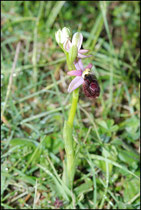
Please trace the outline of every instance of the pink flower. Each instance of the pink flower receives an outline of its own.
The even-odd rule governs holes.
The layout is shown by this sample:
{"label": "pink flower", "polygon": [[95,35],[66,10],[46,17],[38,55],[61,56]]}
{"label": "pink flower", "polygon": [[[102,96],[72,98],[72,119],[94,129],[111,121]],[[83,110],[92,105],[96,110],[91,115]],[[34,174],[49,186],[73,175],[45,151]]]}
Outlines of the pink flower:
{"label": "pink flower", "polygon": [[84,49],[80,49],[83,41],[83,35],[80,33],[78,32],[74,34],[72,38],[72,42],[68,39],[64,42],[63,46],[66,51],[69,52],[70,48],[74,45],[76,45],[78,49],[78,53],[77,58],[84,58],[92,56],[90,55],[82,55],[88,52],[90,50]]}
{"label": "pink flower", "polygon": [[71,92],[77,88],[81,85],[83,85],[83,89],[85,96],[89,97],[89,98],[93,99],[99,96],[100,94],[100,88],[97,80],[95,76],[96,75],[94,75],[90,73],[90,69],[92,68],[92,64],[89,64],[85,69],[83,66],[81,59],[79,59],[78,62],[75,63],[75,66],[77,70],[73,70],[68,72],[67,74],[71,76],[76,76],[71,82],[69,85],[68,90],[68,92]]}
{"label": "pink flower", "polygon": [[92,64],[90,64],[85,68],[84,68],[81,60],[80,58],[76,64],[75,62],[75,66],[77,70],[73,70],[68,72],[67,74],[71,76],[76,76],[71,82],[69,85],[68,90],[69,93],[76,89],[77,88],[84,83],[84,74],[89,71],[90,71],[91,67],[92,69]]}

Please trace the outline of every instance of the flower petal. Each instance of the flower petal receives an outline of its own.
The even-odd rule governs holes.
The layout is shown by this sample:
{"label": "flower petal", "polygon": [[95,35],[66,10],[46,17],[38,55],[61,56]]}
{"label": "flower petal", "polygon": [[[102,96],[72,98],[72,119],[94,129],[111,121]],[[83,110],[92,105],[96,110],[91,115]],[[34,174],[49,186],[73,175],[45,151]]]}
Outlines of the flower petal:
{"label": "flower petal", "polygon": [[78,64],[81,70],[84,71],[84,67],[81,59],[79,59],[78,62]]}
{"label": "flower petal", "polygon": [[64,40],[69,39],[71,35],[71,33],[69,29],[69,28],[64,27],[62,30],[62,35]]}
{"label": "flower petal", "polygon": [[82,84],[83,84],[84,80],[81,76],[78,76],[74,78],[69,85],[68,90],[69,93],[76,89],[77,88]]}
{"label": "flower petal", "polygon": [[72,42],[72,44],[75,45],[77,45],[78,51],[80,50],[83,40],[83,35],[81,33],[77,32],[73,35]]}
{"label": "flower petal", "polygon": [[74,63],[74,64],[77,70],[81,70],[84,71],[83,63],[82,63],[81,59],[79,59],[75,62]]}
{"label": "flower petal", "polygon": [[77,70],[81,70],[80,69],[78,62],[74,62],[75,67]]}
{"label": "flower petal", "polygon": [[87,65],[85,69],[91,69],[93,65],[91,63]]}
{"label": "flower petal", "polygon": [[63,45],[64,49],[68,52],[72,44],[71,45],[71,41],[67,39],[64,43]]}
{"label": "flower petal", "polygon": [[72,76],[81,76],[82,74],[82,70],[73,70],[66,73],[69,75]]}
{"label": "flower petal", "polygon": [[80,48],[79,53],[84,54],[82,53],[86,53],[90,50],[85,49],[81,49]]}
{"label": "flower petal", "polygon": [[55,33],[55,36],[57,43],[61,43],[62,45],[63,41],[62,32],[60,29]]}
{"label": "flower petal", "polygon": [[85,58],[93,56],[91,55],[84,55],[80,53],[79,52],[77,57],[80,58]]}

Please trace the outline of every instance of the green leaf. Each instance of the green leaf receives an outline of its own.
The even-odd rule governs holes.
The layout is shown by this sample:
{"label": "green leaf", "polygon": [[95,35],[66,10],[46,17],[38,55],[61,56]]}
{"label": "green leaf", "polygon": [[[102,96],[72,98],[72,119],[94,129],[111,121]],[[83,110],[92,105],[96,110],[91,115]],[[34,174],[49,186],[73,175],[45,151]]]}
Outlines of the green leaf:
{"label": "green leaf", "polygon": [[[102,156],[111,160],[116,161],[117,157],[117,152],[115,147],[110,145],[111,146],[106,146],[102,148]],[[101,169],[106,173],[106,161],[96,161],[96,162]],[[112,170],[113,166],[111,163],[108,163],[108,166],[109,174],[112,174]]]}
{"label": "green leaf", "polygon": [[99,129],[101,134],[102,132],[104,135],[107,134],[109,136],[113,135],[110,133],[117,131],[118,129],[118,125],[114,125],[114,120],[112,119],[107,119],[106,121],[99,119],[96,120],[96,121],[100,127]]}
{"label": "green leaf", "polygon": [[124,201],[127,202],[128,202],[136,196],[140,191],[140,180],[136,179],[137,178],[133,178],[129,180],[126,180],[124,183]]}
{"label": "green leaf", "polygon": [[100,126],[106,129],[108,129],[107,123],[103,120],[100,120],[100,119],[96,121]]}
{"label": "green leaf", "polygon": [[62,140],[61,135],[57,133],[53,133],[55,134],[52,134],[48,136],[46,136],[44,141],[43,144],[44,149],[48,149],[49,151],[55,153],[53,154],[57,154],[62,147],[63,150],[64,144]]}
{"label": "green leaf", "polygon": [[6,178],[2,172],[1,177],[1,196],[7,187]]}
{"label": "green leaf", "polygon": [[75,193],[76,191],[77,196],[81,196],[83,194],[88,192],[92,190],[93,182],[91,179],[88,178],[84,181],[86,182],[82,184],[74,189]]}
{"label": "green leaf", "polygon": [[139,127],[140,123],[139,119],[135,116],[133,116],[133,117],[126,120],[120,124],[120,128],[123,129],[127,130],[125,131],[127,132],[123,135],[125,136],[131,141],[137,140],[139,138],[140,134]]}
{"label": "green leaf", "polygon": [[121,161],[122,161],[128,164],[128,165],[132,165],[136,164],[137,166],[137,161],[139,161],[139,159],[137,155],[136,155],[131,151],[123,150],[119,149],[119,151],[118,155]]}
{"label": "green leaf", "polygon": [[36,148],[36,147],[38,144],[39,143],[30,139],[22,138],[13,138],[13,140],[12,138],[10,142],[11,146],[18,146],[16,145],[25,146],[30,146],[34,148]]}

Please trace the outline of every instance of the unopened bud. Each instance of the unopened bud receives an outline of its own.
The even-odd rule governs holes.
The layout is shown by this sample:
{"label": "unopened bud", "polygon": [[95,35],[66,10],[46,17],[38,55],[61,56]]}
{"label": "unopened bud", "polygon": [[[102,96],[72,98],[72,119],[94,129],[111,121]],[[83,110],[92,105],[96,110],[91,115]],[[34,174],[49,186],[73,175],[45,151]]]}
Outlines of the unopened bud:
{"label": "unopened bud", "polygon": [[55,37],[58,44],[61,43],[63,43],[62,35],[62,31],[60,29],[55,33]]}
{"label": "unopened bud", "polygon": [[77,32],[73,35],[72,42],[72,44],[77,46],[79,51],[80,47],[81,49],[82,40],[83,42],[83,37],[81,33]]}
{"label": "unopened bud", "polygon": [[69,29],[65,27],[62,29],[62,34],[64,42],[66,39],[70,39],[71,35],[71,33]]}
{"label": "unopened bud", "polygon": [[71,33],[69,29],[65,27],[61,30],[59,29],[55,34],[56,40],[59,45],[61,43],[62,45],[65,41],[70,39]]}

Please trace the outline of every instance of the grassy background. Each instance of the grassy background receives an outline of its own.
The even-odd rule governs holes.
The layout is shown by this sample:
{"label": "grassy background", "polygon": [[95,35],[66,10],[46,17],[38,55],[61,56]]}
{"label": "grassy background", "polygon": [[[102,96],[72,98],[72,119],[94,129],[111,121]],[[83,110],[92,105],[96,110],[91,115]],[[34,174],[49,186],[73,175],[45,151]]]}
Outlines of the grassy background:
{"label": "grassy background", "polygon": [[[139,46],[139,17],[140,13],[139,2],[135,1],[92,2],[88,1],[75,2],[55,1],[42,2],[36,1],[2,1],[2,18],[1,22],[2,28],[2,38],[1,45],[2,49],[1,62],[2,71],[1,78],[2,100],[2,123],[1,128],[2,150],[1,204],[3,209],[52,209],[57,208],[70,209],[140,209],[139,194],[139,116],[140,107],[139,100],[139,59],[140,55]],[[64,55],[55,40],[55,32],[64,26],[72,28],[72,32],[81,31],[84,37],[83,47],[91,50],[92,57],[83,60],[84,66],[91,62],[94,66],[93,70],[98,79],[101,90],[100,97],[95,100],[90,100],[81,92],[74,125],[74,138],[77,144],[79,152],[78,166],[76,172],[73,193],[66,189],[61,180],[65,152],[62,136],[62,129],[64,120],[67,116],[70,105],[71,95],[66,92],[70,79],[67,75],[67,68]]]}

